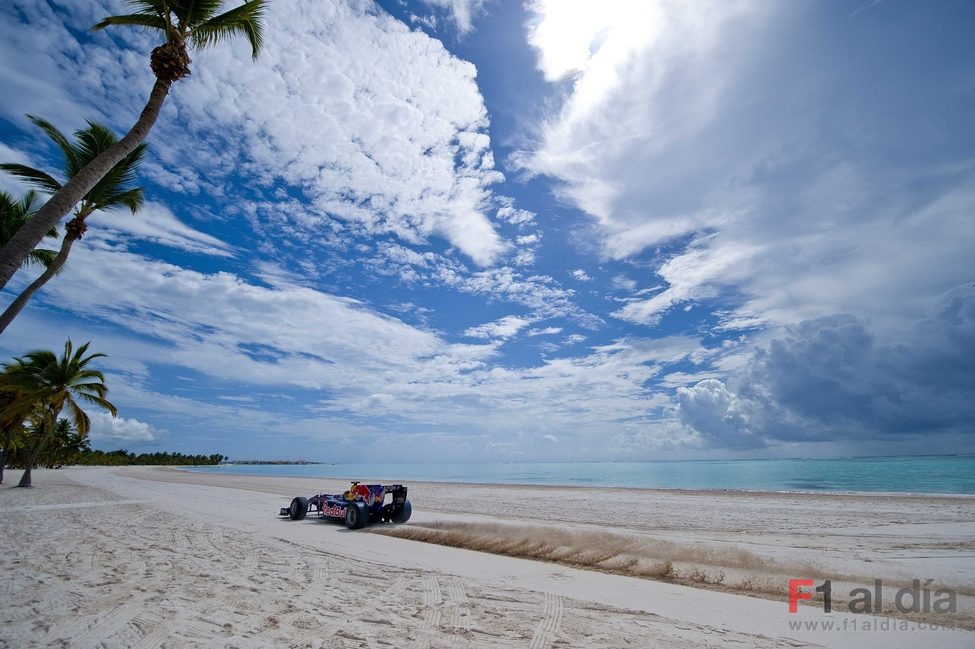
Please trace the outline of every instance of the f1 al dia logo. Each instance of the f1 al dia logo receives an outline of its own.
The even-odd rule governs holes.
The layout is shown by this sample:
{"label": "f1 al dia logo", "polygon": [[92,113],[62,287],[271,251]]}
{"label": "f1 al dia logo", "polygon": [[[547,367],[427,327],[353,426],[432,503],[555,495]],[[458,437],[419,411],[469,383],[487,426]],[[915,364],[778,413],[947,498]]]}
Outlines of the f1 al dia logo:
{"label": "f1 al dia logo", "polygon": [[[919,579],[914,579],[909,587],[902,588],[896,591],[893,603],[895,608],[902,613],[927,613],[954,614],[957,609],[957,593],[949,588],[931,589],[934,580],[928,579],[922,584]],[[789,579],[789,613],[797,613],[799,600],[812,600],[816,594],[822,594],[824,612],[828,613],[832,612],[832,584],[829,578],[816,587],[812,579]],[[847,606],[850,613],[866,613],[879,614],[884,611],[883,580],[876,579],[872,590],[867,588],[855,588],[850,591]]]}

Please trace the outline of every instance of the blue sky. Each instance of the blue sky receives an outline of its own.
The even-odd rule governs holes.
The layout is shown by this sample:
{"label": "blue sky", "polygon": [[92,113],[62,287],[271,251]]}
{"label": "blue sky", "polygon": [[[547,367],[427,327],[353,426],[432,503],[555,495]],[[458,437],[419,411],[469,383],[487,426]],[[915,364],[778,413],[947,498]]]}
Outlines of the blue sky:
{"label": "blue sky", "polygon": [[[236,458],[301,458],[339,462],[703,458],[975,451],[975,127],[975,6],[967,2],[726,2],[426,0],[411,1],[277,0],[268,10],[265,51],[255,63],[240,42],[193,54],[193,75],[175,86],[151,135],[141,178],[149,204],[139,213],[94,216],[64,275],[54,280],[0,339],[6,357],[37,347],[57,348],[68,335],[110,355],[103,363],[120,417],[94,416],[95,446],[225,453]],[[137,117],[152,83],[147,61],[154,39],[135,29],[90,33],[86,27],[122,8],[111,0],[12,0],[0,8],[0,158],[56,169],[57,154],[23,116],[36,113],[69,132],[94,119],[123,132]],[[25,189],[8,176],[0,187],[18,194]],[[23,271],[3,297],[30,281]]]}

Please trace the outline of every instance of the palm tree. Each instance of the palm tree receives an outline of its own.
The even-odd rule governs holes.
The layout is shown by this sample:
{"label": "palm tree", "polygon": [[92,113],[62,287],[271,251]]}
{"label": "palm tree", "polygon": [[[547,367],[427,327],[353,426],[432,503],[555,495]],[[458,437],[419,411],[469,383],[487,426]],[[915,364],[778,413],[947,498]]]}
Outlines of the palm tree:
{"label": "palm tree", "polygon": [[[144,200],[143,188],[129,186],[134,182],[136,169],[144,154],[147,144],[139,144],[104,176],[82,199],[76,208],[74,218],[67,223],[60,250],[37,279],[24,289],[0,316],[0,334],[4,331],[25,306],[35,292],[61,271],[76,240],[81,239],[86,230],[85,219],[95,211],[127,208],[134,214],[142,207]],[[63,176],[69,180],[101,154],[117,143],[118,139],[109,128],[89,121],[87,129],[76,131],[74,144],[49,122],[28,114],[29,119],[46,133],[60,148],[64,157]],[[22,164],[2,163],[0,168],[43,190],[55,193],[63,186],[60,182],[45,172]]]}
{"label": "palm tree", "polygon": [[0,483],[3,482],[4,469],[13,451],[19,448],[23,442],[24,422],[28,413],[32,407],[29,403],[25,409],[24,403],[12,408],[17,400],[15,391],[7,386],[4,375],[0,375]]}
{"label": "palm tree", "polygon": [[15,391],[16,397],[8,407],[8,412],[24,408],[28,403],[37,406],[41,412],[40,431],[35,437],[26,461],[23,475],[18,487],[31,487],[31,472],[45,444],[55,434],[55,427],[62,410],[66,409],[72,424],[79,435],[86,436],[90,426],[90,419],[78,402],[83,401],[108,410],[113,416],[117,416],[117,408],[105,398],[108,391],[102,372],[87,368],[91,361],[106,355],[98,352],[85,357],[90,343],[85,344],[74,351],[70,338],[65,344],[63,353],[59,358],[54,352],[46,350],[33,350],[21,358],[15,358],[13,363],[5,364],[4,385]]}
{"label": "palm tree", "polygon": [[156,120],[173,83],[190,74],[186,42],[200,50],[241,34],[249,40],[255,60],[262,45],[263,15],[267,0],[247,0],[240,6],[218,15],[223,0],[126,0],[136,13],[107,17],[93,27],[97,30],[110,26],[130,25],[160,32],[166,41],[151,52],[150,66],[156,77],[149,99],[136,123],[124,137],[84,167],[56,192],[28,223],[0,250],[0,289],[4,288],[30,252],[41,240],[46,232],[56,225],[107,173],[146,138]]}
{"label": "palm tree", "polygon": [[64,418],[60,418],[55,426],[54,433],[51,438],[48,446],[38,462],[49,468],[58,468],[66,464],[74,464],[86,452],[91,450],[88,438],[75,431],[71,425],[70,421]]}
{"label": "palm tree", "polygon": [[[29,191],[18,201],[5,191],[0,191],[0,246],[5,245],[22,226],[34,215],[37,199],[37,192]],[[31,250],[21,267],[25,267],[36,264],[47,267],[55,260],[56,252],[52,250],[35,248]],[[59,237],[56,228],[48,231],[47,236],[54,238]]]}

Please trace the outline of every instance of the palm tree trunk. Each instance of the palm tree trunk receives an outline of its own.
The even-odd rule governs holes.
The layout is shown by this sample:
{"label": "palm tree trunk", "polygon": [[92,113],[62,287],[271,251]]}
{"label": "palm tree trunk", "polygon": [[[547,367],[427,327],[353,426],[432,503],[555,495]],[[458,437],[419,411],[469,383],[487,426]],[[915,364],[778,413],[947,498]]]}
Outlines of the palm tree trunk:
{"label": "palm tree trunk", "polygon": [[38,437],[27,458],[21,479],[17,486],[20,487],[31,487],[31,472],[36,463],[45,443],[54,435],[54,428],[61,410],[61,408],[52,406],[50,414],[50,421],[45,422],[43,431]]}
{"label": "palm tree trunk", "polygon": [[28,488],[32,486],[31,481],[31,475],[32,469],[36,463],[44,444],[47,440],[49,434],[45,429],[45,432],[39,435],[26,460],[23,473],[17,486],[20,488]]}
{"label": "palm tree trunk", "polygon": [[156,121],[172,83],[157,79],[153,87],[148,101],[135,125],[124,137],[88,164],[55,193],[37,213],[25,223],[0,251],[0,290],[5,286],[24,262],[27,256],[60,221],[113,167],[136,148],[146,137]]}
{"label": "palm tree trunk", "polygon": [[6,427],[3,431],[2,439],[0,439],[0,443],[2,443],[2,449],[0,449],[0,484],[3,483],[4,470],[10,454],[9,449],[13,441],[14,432],[12,427]]}
{"label": "palm tree trunk", "polygon": [[63,238],[61,248],[52,262],[37,279],[24,289],[21,293],[7,308],[0,317],[0,333],[3,333],[29,301],[35,292],[48,282],[63,266],[66,261],[76,237],[68,231]]}

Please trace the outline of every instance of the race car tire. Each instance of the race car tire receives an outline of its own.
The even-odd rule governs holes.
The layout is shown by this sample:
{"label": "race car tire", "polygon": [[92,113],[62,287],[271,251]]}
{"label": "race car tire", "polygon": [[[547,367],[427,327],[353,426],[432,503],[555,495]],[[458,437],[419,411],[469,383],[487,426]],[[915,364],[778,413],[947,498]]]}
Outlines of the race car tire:
{"label": "race car tire", "polygon": [[403,504],[402,508],[392,514],[392,521],[395,523],[405,523],[410,519],[412,512],[411,502],[407,499]]}
{"label": "race car tire", "polygon": [[346,510],[346,524],[348,529],[355,530],[363,528],[368,523],[369,517],[368,510],[364,502],[354,502],[349,504]]}
{"label": "race car tire", "polygon": [[308,510],[308,500],[303,497],[297,497],[293,499],[289,508],[289,517],[293,520],[301,520],[305,518]]}

